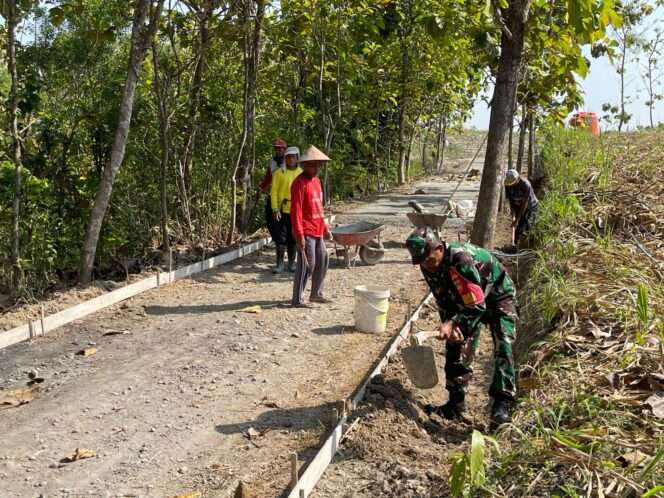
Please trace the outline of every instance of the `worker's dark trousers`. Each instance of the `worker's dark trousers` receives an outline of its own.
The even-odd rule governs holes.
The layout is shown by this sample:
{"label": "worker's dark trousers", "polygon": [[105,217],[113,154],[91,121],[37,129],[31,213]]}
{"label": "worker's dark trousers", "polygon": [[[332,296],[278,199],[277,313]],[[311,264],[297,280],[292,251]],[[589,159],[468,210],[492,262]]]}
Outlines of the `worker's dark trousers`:
{"label": "worker's dark trousers", "polygon": [[294,237],[292,233],[292,228],[290,214],[281,212],[281,222],[275,222],[276,227],[274,236],[273,237],[276,245],[287,249],[289,263],[294,263],[296,255],[296,246]]}
{"label": "worker's dark trousers", "polygon": [[276,242],[279,237],[279,223],[274,220],[271,201],[271,196],[267,195],[265,207],[265,215],[266,225],[270,234],[271,238]]}
{"label": "worker's dark trousers", "polygon": [[322,293],[326,274],[328,267],[328,256],[323,237],[315,237],[305,236],[305,250],[306,260],[298,253],[294,282],[292,302],[293,305],[302,304],[307,281],[311,275],[312,279],[311,297],[323,297]]}
{"label": "worker's dark trousers", "polygon": [[536,205],[526,211],[521,219],[518,224],[515,231],[515,238],[517,242],[526,236],[531,230],[535,224],[537,215],[538,205]]}

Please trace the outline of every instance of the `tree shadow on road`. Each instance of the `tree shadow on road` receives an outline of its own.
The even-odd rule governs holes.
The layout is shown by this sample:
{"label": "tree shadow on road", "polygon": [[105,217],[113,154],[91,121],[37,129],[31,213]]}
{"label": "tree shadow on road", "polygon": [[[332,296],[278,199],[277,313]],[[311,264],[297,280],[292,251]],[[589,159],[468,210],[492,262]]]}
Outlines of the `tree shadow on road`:
{"label": "tree shadow on road", "polygon": [[161,306],[157,305],[145,306],[145,312],[149,315],[188,314],[195,314],[214,313],[230,311],[240,311],[244,309],[259,306],[263,310],[285,307],[288,303],[285,301],[272,300],[268,301],[253,300],[255,301],[242,301],[233,303],[217,304],[188,305],[168,306]]}

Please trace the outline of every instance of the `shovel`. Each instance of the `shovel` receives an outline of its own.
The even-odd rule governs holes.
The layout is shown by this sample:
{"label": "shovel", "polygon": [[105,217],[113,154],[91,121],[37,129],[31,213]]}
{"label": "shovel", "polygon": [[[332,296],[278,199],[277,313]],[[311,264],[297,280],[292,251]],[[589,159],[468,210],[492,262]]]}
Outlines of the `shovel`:
{"label": "shovel", "polygon": [[425,340],[439,336],[439,331],[428,331],[426,332],[420,332],[411,336],[411,344],[402,350],[402,357],[409,377],[411,381],[417,388],[428,389],[435,387],[439,383],[438,370],[436,366],[434,351],[432,347],[421,345]]}

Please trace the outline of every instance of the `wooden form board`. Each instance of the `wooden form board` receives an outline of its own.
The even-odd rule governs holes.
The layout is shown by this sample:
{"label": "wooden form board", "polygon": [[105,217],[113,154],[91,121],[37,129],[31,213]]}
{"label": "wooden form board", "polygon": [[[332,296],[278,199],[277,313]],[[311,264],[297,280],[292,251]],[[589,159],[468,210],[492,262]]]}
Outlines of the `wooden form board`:
{"label": "wooden form board", "polygon": [[[312,461],[308,464],[304,472],[286,498],[307,498],[319,480],[337,452],[343,438],[345,426],[347,422],[347,417],[345,413]],[[374,377],[380,374],[387,365],[390,359],[397,351],[402,342],[408,338],[410,332],[411,324],[418,319],[421,311],[432,299],[433,295],[429,293],[422,301],[414,312],[407,320],[402,328],[392,341],[387,351],[380,360],[376,367],[367,375],[351,400],[350,410],[356,409],[363,398],[367,388]]]}
{"label": "wooden form board", "polygon": [[291,491],[287,498],[306,498],[311,492],[332,460],[340,445],[343,435],[343,428],[348,418],[343,417],[339,422],[316,455],[313,461],[310,462],[305,471]]}
{"label": "wooden form board", "polygon": [[[12,345],[47,333],[68,323],[152,289],[222,265],[250,254],[266,246],[271,242],[271,238],[267,237],[222,254],[178,269],[171,272],[161,272],[152,276],[121,288],[107,293],[64,310],[6,331],[0,331],[0,350]],[[326,218],[326,223],[333,223],[335,216]]]}

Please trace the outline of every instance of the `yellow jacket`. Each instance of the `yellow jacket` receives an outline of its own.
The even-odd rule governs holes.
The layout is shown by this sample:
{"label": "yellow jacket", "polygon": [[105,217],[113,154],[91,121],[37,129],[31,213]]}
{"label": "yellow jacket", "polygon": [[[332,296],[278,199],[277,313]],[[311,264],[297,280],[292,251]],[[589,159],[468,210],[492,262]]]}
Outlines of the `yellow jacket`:
{"label": "yellow jacket", "polygon": [[299,166],[292,170],[285,167],[279,169],[274,175],[271,190],[271,199],[273,212],[280,211],[284,213],[290,213],[291,187],[294,180],[299,176],[302,170]]}

